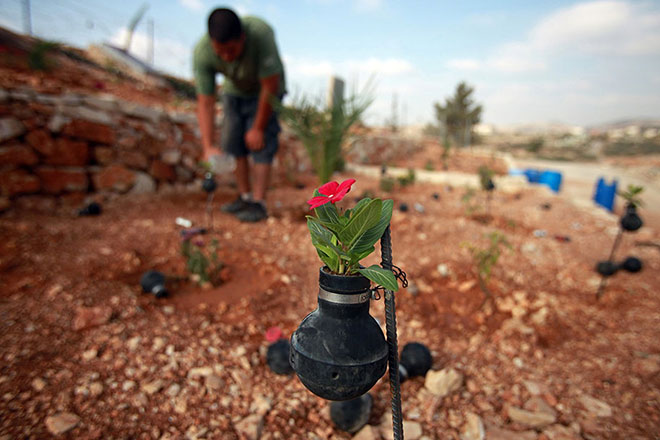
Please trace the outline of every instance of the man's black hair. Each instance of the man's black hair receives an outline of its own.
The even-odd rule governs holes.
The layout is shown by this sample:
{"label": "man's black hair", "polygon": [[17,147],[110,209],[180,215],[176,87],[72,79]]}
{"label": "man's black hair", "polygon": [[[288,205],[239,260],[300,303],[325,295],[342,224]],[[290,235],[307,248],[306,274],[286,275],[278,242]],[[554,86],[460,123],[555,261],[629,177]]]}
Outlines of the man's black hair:
{"label": "man's black hair", "polygon": [[217,8],[209,15],[208,22],[208,28],[209,36],[214,40],[220,43],[225,43],[232,40],[238,39],[242,33],[242,26],[239,17],[231,10],[227,8]]}

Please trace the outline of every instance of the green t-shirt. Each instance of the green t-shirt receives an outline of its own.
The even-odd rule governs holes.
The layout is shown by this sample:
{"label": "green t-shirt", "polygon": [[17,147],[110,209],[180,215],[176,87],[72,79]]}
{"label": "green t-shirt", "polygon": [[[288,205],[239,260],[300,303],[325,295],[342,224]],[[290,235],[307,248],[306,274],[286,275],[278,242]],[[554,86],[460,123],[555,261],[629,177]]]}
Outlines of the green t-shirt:
{"label": "green t-shirt", "polygon": [[201,38],[194,49],[193,60],[193,68],[197,93],[204,95],[214,95],[216,86],[215,76],[218,72],[224,75],[224,93],[244,97],[251,97],[258,96],[260,91],[260,80],[276,74],[280,74],[280,81],[278,95],[282,95],[286,90],[283,64],[280,57],[272,28],[260,18],[249,16],[241,18],[242,27],[246,37],[243,51],[239,58],[231,62],[226,62],[216,55],[212,47],[208,33]]}

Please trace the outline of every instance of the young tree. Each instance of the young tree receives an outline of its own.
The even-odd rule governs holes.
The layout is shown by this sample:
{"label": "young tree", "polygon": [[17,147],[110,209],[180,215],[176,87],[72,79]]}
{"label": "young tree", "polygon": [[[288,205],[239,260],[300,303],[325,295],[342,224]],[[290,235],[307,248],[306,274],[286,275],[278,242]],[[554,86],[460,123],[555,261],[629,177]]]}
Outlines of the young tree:
{"label": "young tree", "polygon": [[457,85],[454,96],[446,98],[444,106],[437,102],[434,105],[435,115],[440,127],[443,127],[445,136],[451,136],[457,144],[469,145],[472,135],[473,127],[481,121],[482,106],[475,103],[472,95],[475,89],[464,82],[462,82]]}

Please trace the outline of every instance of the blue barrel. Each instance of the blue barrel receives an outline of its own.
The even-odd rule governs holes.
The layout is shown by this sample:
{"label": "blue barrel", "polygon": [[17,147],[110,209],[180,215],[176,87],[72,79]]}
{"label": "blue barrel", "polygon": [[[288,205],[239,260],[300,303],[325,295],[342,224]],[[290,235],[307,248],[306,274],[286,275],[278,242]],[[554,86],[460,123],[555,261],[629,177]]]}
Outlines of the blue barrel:
{"label": "blue barrel", "polygon": [[527,178],[529,183],[539,183],[539,178],[540,180],[541,173],[538,169],[528,168],[523,172]]}
{"label": "blue barrel", "polygon": [[560,190],[562,181],[562,174],[557,171],[546,170],[541,173],[538,183],[548,186],[553,191],[557,193]]}
{"label": "blue barrel", "polygon": [[615,198],[617,191],[617,179],[613,180],[611,184],[606,183],[604,178],[600,177],[596,183],[593,199],[595,203],[609,210],[609,211],[613,211]]}

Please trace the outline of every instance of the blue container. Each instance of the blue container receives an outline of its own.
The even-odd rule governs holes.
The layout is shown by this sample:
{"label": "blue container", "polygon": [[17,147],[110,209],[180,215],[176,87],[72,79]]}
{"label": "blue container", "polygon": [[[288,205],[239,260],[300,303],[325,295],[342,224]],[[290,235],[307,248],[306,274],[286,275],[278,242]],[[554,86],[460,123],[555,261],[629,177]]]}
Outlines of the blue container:
{"label": "blue container", "polygon": [[529,169],[525,169],[523,173],[524,173],[527,178],[529,183],[539,183],[541,172],[537,169],[527,168]]}
{"label": "blue container", "polygon": [[548,170],[542,172],[539,179],[538,183],[548,186],[552,191],[557,192],[560,190],[562,181],[562,173],[555,171]]}
{"label": "blue container", "polygon": [[600,177],[597,182],[595,188],[593,199],[595,203],[609,210],[609,211],[613,211],[615,198],[617,191],[617,180],[613,180],[611,184],[607,184],[604,179],[605,178]]}

